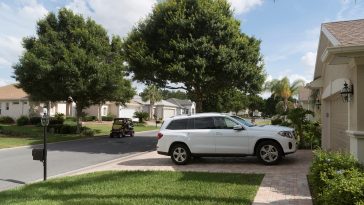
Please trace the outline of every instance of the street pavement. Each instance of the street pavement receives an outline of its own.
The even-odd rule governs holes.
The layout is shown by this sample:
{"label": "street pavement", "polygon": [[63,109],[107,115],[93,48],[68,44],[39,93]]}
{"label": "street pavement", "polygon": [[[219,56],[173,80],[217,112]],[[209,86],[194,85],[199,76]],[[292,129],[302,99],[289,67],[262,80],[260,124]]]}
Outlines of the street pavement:
{"label": "street pavement", "polygon": [[[57,175],[115,159],[151,150],[155,150],[157,141],[156,136],[157,131],[147,131],[149,132],[136,133],[136,137],[112,138],[104,137],[89,139],[49,144],[48,147],[48,177]],[[12,188],[38,180],[43,179],[43,163],[32,160],[32,148],[41,148],[42,146],[37,145],[37,146],[6,149],[0,149],[0,191]]]}

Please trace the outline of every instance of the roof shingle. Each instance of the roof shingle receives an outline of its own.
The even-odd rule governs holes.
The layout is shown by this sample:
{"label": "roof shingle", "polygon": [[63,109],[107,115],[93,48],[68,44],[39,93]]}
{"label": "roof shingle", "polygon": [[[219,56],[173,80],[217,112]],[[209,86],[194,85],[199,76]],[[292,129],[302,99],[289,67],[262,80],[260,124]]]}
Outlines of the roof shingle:
{"label": "roof shingle", "polygon": [[336,39],[340,44],[340,46],[355,46],[364,45],[364,19],[359,19],[357,20],[344,21],[334,22],[324,23],[323,25]]}
{"label": "roof shingle", "polygon": [[23,89],[19,88],[17,88],[15,84],[10,84],[12,85],[8,85],[0,87],[0,100],[23,100],[28,99],[28,94],[23,91]]}

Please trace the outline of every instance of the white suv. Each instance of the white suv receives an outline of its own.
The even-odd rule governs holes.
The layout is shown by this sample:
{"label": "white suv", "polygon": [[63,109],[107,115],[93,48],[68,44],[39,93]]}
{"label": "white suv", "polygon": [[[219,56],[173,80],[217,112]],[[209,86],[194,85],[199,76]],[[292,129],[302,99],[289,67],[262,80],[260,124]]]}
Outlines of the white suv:
{"label": "white suv", "polygon": [[294,130],[291,128],[276,126],[254,126],[246,123],[241,119],[235,116],[229,116],[224,114],[214,113],[205,113],[189,116],[179,116],[166,119],[157,135],[158,139],[157,150],[159,154],[171,156],[172,161],[179,165],[185,164],[193,157],[216,156],[257,156],[264,164],[271,165],[276,164],[281,160],[284,155],[296,152],[296,141],[294,135]]}

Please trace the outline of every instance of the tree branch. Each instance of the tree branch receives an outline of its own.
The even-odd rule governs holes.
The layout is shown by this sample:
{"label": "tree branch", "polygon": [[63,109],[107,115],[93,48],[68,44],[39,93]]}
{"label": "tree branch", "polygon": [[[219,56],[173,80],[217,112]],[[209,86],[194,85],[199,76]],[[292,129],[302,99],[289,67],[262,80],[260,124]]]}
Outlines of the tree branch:
{"label": "tree branch", "polygon": [[183,86],[174,87],[172,86],[166,86],[168,85],[164,86],[165,88],[170,89],[180,89],[187,90],[187,88]]}

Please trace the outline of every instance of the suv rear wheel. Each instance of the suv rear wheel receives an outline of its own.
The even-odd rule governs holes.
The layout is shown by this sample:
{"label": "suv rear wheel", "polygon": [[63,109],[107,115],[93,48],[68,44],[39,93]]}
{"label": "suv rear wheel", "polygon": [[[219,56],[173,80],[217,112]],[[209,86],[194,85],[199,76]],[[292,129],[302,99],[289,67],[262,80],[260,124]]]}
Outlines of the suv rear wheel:
{"label": "suv rear wheel", "polygon": [[187,164],[191,157],[191,154],[187,146],[183,144],[175,144],[177,145],[173,145],[173,146],[171,149],[171,158],[174,163],[178,165],[183,165]]}
{"label": "suv rear wheel", "polygon": [[265,141],[261,143],[260,143],[257,148],[257,153],[256,153],[259,160],[261,160],[264,164],[269,165],[273,165],[277,164],[281,161],[283,153],[282,155],[281,147],[275,142],[271,141]]}

